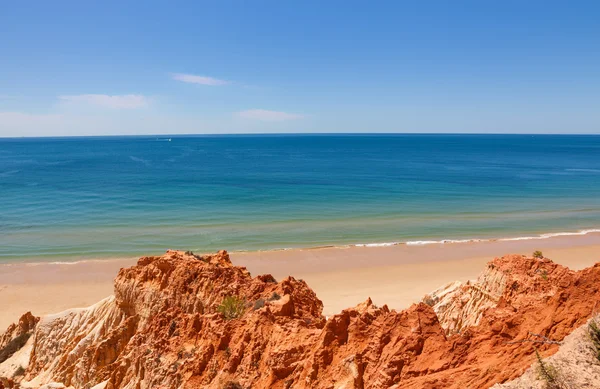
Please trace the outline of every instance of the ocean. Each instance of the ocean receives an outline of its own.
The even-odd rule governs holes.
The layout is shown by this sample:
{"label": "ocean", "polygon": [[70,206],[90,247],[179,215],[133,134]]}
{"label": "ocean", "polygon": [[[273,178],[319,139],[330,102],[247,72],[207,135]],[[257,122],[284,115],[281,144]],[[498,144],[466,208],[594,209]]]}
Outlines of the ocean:
{"label": "ocean", "polygon": [[407,244],[424,244],[450,240],[522,239],[541,238],[563,233],[581,234],[600,229],[600,136],[532,135],[393,135],[260,135],[97,137],[0,139],[0,262],[71,261],[86,259],[119,258],[161,253],[168,248],[205,252],[217,250],[259,250],[325,246]]}

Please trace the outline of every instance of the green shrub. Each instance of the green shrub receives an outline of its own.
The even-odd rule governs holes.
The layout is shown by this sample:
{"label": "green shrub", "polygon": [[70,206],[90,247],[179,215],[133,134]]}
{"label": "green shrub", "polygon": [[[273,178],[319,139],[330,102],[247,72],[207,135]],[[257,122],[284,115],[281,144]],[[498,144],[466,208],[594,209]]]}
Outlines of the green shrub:
{"label": "green shrub", "polygon": [[549,279],[548,278],[548,274],[546,270],[542,270],[541,275],[541,277],[545,280]]}
{"label": "green shrub", "polygon": [[535,353],[538,363],[538,370],[539,378],[545,381],[548,387],[553,388],[557,387],[557,374],[555,368],[551,365],[544,362],[543,361],[540,355],[536,348]]}
{"label": "green shrub", "polygon": [[542,259],[543,257],[543,253],[541,251],[537,250],[533,252],[533,257],[538,259]]}
{"label": "green shrub", "polygon": [[269,301],[273,301],[278,300],[282,297],[276,292],[273,292],[273,293],[269,299]]}
{"label": "green shrub", "polygon": [[224,316],[226,320],[230,320],[238,318],[242,316],[245,310],[245,306],[246,304],[245,300],[240,298],[236,296],[226,296],[216,310]]}
{"label": "green shrub", "polygon": [[595,351],[596,358],[600,361],[600,328],[598,324],[595,319],[592,319],[589,324],[588,328],[591,340],[594,347]]}
{"label": "green shrub", "polygon": [[537,349],[535,349],[535,353],[538,363],[538,377],[544,381],[547,389],[569,389],[570,386],[561,373],[556,367],[549,363],[543,361]]}

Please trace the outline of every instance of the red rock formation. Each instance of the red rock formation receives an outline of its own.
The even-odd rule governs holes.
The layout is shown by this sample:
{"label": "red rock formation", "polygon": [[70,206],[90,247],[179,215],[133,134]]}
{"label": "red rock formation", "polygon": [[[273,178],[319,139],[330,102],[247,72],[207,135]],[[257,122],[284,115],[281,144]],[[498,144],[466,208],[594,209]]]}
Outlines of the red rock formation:
{"label": "red rock formation", "polygon": [[[34,386],[54,381],[76,388],[175,388],[436,388],[484,388],[519,376],[534,360],[531,343],[507,343],[528,337],[530,331],[559,341],[586,321],[600,297],[600,264],[576,273],[548,260],[511,256],[493,260],[477,282],[470,285],[466,292],[476,289],[483,293],[494,293],[495,304],[469,304],[470,313],[478,316],[478,325],[459,329],[459,333],[448,336],[431,306],[421,303],[400,312],[374,306],[370,300],[326,320],[321,316],[322,303],[305,283],[290,277],[278,282],[268,275],[252,278],[246,269],[232,265],[226,252],[203,257],[169,250],[165,256],[140,258],[137,266],[121,270],[115,281],[115,295],[87,309],[74,310],[43,318],[35,329],[35,340],[25,378]],[[218,308],[227,296],[236,296],[235,303],[241,302],[239,317],[228,321]],[[460,316],[460,304],[448,298],[450,310]],[[557,346],[539,345],[540,352],[552,353]],[[459,287],[454,300],[463,301]]]}
{"label": "red rock formation", "polygon": [[476,281],[469,281],[465,283],[453,282],[440,288],[422,299],[433,307],[440,321],[448,334],[455,334],[464,328],[478,325],[484,313],[490,308],[496,307],[502,301],[510,301],[510,305],[517,308],[531,303],[535,304],[552,296],[572,278],[574,273],[568,269],[552,262],[548,259],[540,259],[526,258],[517,254],[496,259],[489,263],[485,271],[481,273]]}
{"label": "red rock formation", "polygon": [[[520,256],[509,256],[494,259],[479,279],[486,279],[486,273],[499,271],[506,274],[504,285],[495,307],[485,309],[477,326],[465,328],[462,333],[448,337],[447,344],[452,343],[447,355],[453,359],[448,370],[425,376],[399,386],[404,388],[435,387],[460,387],[486,388],[495,383],[518,377],[535,361],[533,343],[507,343],[532,337],[530,333],[539,334],[558,341],[586,322],[600,301],[600,264],[578,272],[574,272],[547,259],[537,259]],[[548,355],[556,351],[558,345],[536,344],[542,355]]]}

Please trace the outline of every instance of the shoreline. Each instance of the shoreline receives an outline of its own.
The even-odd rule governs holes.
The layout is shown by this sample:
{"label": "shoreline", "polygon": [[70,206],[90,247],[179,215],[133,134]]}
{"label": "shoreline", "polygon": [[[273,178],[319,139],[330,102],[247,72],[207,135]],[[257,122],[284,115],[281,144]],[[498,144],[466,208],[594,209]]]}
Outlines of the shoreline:
{"label": "shoreline", "polygon": [[[573,237],[600,234],[600,228],[588,228],[572,231],[568,231],[541,233],[534,235],[528,235],[512,237],[484,238],[448,239],[430,240],[421,240],[389,242],[362,243],[336,244],[313,246],[299,247],[238,250],[227,250],[231,255],[238,254],[246,254],[272,252],[303,251],[329,249],[370,248],[401,246],[455,245],[456,244],[530,241],[546,240],[561,237]],[[154,254],[143,254],[138,256],[132,255],[127,255],[112,257],[76,259],[72,260],[52,261],[37,260],[31,261],[16,261],[0,262],[0,267],[14,265],[38,265],[42,264],[65,265],[71,265],[90,262],[125,261],[135,261],[143,256],[161,255],[167,248],[162,252],[158,252]],[[207,253],[204,251],[197,251],[197,253]]]}
{"label": "shoreline", "polygon": [[[282,250],[229,252],[234,265],[247,267],[253,276],[269,273],[279,280],[289,275],[305,280],[324,303],[324,315],[331,315],[364,301],[369,297],[378,305],[386,304],[392,309],[403,309],[418,301],[426,294],[449,282],[473,280],[494,257],[511,254],[530,254],[536,250],[541,250],[545,256],[574,270],[582,269],[600,261],[600,232],[575,235],[563,235],[531,240],[502,240],[413,245],[328,247]],[[0,264],[0,299],[3,303],[0,313],[0,332],[27,311],[40,316],[71,308],[89,306],[113,293],[113,280],[120,268],[136,265],[137,258],[104,260],[100,259],[75,262],[39,262]]]}

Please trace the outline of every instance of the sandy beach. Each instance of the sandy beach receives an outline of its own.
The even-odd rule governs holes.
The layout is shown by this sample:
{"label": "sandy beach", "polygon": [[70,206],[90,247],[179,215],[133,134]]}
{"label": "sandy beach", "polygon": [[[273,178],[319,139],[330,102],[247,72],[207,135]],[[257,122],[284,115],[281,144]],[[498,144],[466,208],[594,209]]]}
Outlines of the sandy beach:
{"label": "sandy beach", "polygon": [[[402,309],[421,299],[423,295],[448,282],[459,280],[464,281],[476,278],[487,262],[497,256],[508,254],[530,254],[535,250],[542,250],[546,257],[575,270],[582,269],[600,261],[600,232],[579,236],[560,236],[544,239],[434,244],[409,246],[405,245],[378,247],[339,247],[230,253],[234,264],[247,267],[253,275],[270,273],[279,279],[289,275],[304,279],[315,291],[324,304],[324,315],[331,315],[361,302],[370,296],[377,305],[387,304],[391,309]],[[137,258],[128,259],[88,261],[72,263],[17,263],[0,265],[0,328],[3,329],[25,312],[30,311],[36,315],[42,315],[58,312],[70,308],[88,306],[111,294],[113,289],[112,281],[120,268],[136,264]]]}

